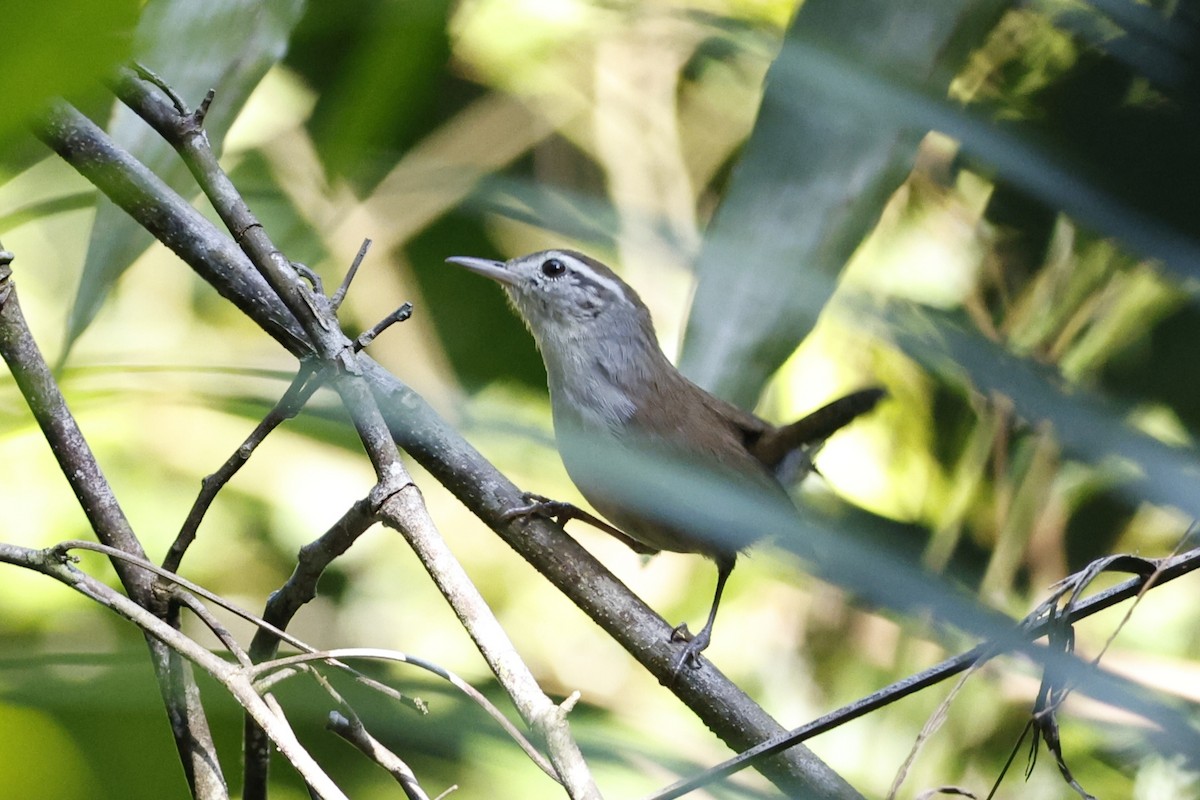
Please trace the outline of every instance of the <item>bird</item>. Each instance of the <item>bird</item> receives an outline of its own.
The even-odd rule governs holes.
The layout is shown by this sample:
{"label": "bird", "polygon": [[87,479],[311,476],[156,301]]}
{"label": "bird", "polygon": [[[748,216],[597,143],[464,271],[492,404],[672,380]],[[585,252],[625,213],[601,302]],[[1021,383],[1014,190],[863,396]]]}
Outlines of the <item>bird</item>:
{"label": "bird", "polygon": [[887,393],[880,387],[866,388],[837,399],[793,423],[778,427],[712,394],[689,380],[671,363],[659,345],[650,312],[636,292],[601,261],[573,249],[548,249],[504,261],[454,255],[445,261],[498,282],[533,337],[545,365],[557,446],[569,477],[603,520],[573,506],[528,493],[529,504],[509,511],[506,518],[539,513],[564,523],[571,518],[583,519],[611,533],[640,554],[664,551],[701,554],[717,564],[717,583],[705,625],[693,637],[684,623],[672,630],[672,640],[685,642],[672,665],[676,676],[684,665],[699,667],[699,654],[709,645],[721,597],[740,550],[751,543],[751,537],[705,535],[632,507],[596,484],[589,442],[615,445],[619,451],[652,447],[700,467],[736,476],[777,496],[814,469],[812,456],[832,433],[873,408]]}

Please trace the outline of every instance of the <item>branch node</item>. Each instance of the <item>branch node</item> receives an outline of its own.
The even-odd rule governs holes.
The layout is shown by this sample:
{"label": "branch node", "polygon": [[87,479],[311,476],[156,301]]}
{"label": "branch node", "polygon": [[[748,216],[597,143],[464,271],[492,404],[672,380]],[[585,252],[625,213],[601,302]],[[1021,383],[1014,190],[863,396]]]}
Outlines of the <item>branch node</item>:
{"label": "branch node", "polygon": [[559,705],[559,709],[564,716],[571,712],[581,698],[581,694],[579,690],[575,690],[565,699]]}
{"label": "branch node", "polygon": [[191,116],[192,121],[197,129],[202,128],[207,114],[215,97],[215,89],[210,88],[201,102],[199,106]]}
{"label": "branch node", "polygon": [[389,475],[373,487],[368,496],[369,507],[372,515],[377,515],[386,503],[410,486],[416,486],[410,479],[401,478],[398,482],[395,476]]}
{"label": "branch node", "polygon": [[410,318],[412,314],[413,307],[410,302],[406,302],[399,307],[371,328],[358,336],[353,343],[354,352],[358,352],[369,346],[378,336],[395,323],[402,322]]}
{"label": "branch node", "polygon": [[230,231],[233,233],[235,240],[240,247],[244,245],[245,239],[248,233],[255,228],[263,229],[263,227],[261,223],[256,220],[236,230]]}
{"label": "branch node", "polygon": [[79,563],[80,557],[73,555],[69,552],[70,548],[69,543],[61,543],[43,551],[47,558],[61,564],[74,564]]}

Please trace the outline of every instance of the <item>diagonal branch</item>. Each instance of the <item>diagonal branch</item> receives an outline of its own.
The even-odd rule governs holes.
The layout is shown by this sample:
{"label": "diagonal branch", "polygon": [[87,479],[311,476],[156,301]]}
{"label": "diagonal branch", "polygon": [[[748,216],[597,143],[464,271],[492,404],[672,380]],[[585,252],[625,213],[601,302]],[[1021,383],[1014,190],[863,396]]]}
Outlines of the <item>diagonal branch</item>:
{"label": "diagonal branch", "polygon": [[245,464],[254,450],[279,425],[296,415],[304,404],[323,383],[323,377],[315,374],[308,365],[303,365],[286,392],[246,439],[216,472],[205,477],[202,481],[201,489],[180,530],[163,561],[163,568],[173,572],[177,572],[187,549],[194,540],[204,516],[220,491]]}
{"label": "diagonal branch", "polygon": [[[379,403],[392,436],[397,443],[663,683],[671,677],[670,625],[641,601],[587,551],[548,519],[504,520],[504,512],[524,504],[521,491],[465,441],[418,394],[365,355],[358,362]],[[232,241],[69,104],[55,103],[35,132],[50,147],[176,253],[186,263],[291,352],[304,354],[303,331]],[[707,663],[702,669],[689,670],[671,685],[671,690],[727,745],[738,752],[784,732],[784,728],[714,667]],[[759,768],[789,793],[818,798],[852,798],[858,794],[809,750],[795,747]]]}
{"label": "diagonal branch", "polygon": [[273,742],[313,787],[327,800],[335,800],[346,797],[301,745],[289,728],[254,690],[251,676],[239,666],[225,661],[130,599],[74,567],[57,547],[41,551],[0,543],[0,561],[30,569],[54,578],[134,623],[147,635],[198,666],[218,680],[243,707],[250,714],[267,730]]}
{"label": "diagonal branch", "polygon": [[[334,372],[331,384],[349,413],[379,481],[369,497],[382,523],[400,532],[409,543],[527,723],[545,740],[559,776],[572,798],[599,797],[598,790],[566,723],[565,714],[541,689],[474,584],[437,531],[420,494],[401,461],[397,445],[366,380],[358,349],[343,331],[328,297],[305,286],[296,268],[273,243],[218,162],[202,128],[202,108],[194,114],[182,113],[130,70],[122,70],[114,87],[116,94],[155,129],[178,152],[250,261],[302,326],[309,344],[324,367]],[[263,788],[261,784],[252,787],[254,796]]]}
{"label": "diagonal branch", "polygon": [[[64,399],[51,372],[26,323],[19,304],[9,265],[13,256],[0,248],[0,351],[99,540],[118,551],[143,559],[145,554]],[[177,748],[193,797],[224,798],[228,795],[215,748],[190,667],[159,640],[147,637],[151,660]],[[130,598],[144,609],[152,609],[157,619],[167,618],[167,608],[153,593],[153,575],[122,560],[110,559]]]}
{"label": "diagonal branch", "polygon": [[331,712],[327,724],[328,729],[340,736],[370,759],[388,771],[400,786],[409,800],[429,800],[428,796],[421,788],[411,768],[370,734],[357,716],[348,717],[338,712]]}
{"label": "diagonal branch", "polygon": [[[1042,604],[1022,622],[1010,642],[984,642],[967,651],[901,680],[780,736],[769,740],[701,773],[667,787],[646,800],[671,800],[754,765],[758,761],[888,705],[974,667],[1008,650],[1022,648],[1022,642],[1031,642],[1045,635],[1056,625],[1070,625],[1131,598],[1138,598],[1152,585],[1164,584],[1200,569],[1200,548],[1152,563],[1153,569],[1145,569],[1131,563],[1142,559],[1122,557],[1138,575],[1071,606],[1060,619],[1050,618],[1047,602]],[[1063,581],[1064,591],[1076,585],[1076,581]]]}

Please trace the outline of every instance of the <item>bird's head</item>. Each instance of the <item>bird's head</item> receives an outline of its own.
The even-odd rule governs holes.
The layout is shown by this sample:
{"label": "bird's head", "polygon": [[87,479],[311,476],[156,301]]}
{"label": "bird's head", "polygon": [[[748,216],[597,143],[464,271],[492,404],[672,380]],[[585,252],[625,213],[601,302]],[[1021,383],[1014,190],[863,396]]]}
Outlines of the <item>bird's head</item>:
{"label": "bird's head", "polygon": [[502,285],[513,306],[528,326],[544,353],[547,347],[564,347],[567,343],[631,337],[647,337],[654,342],[653,328],[648,310],[634,290],[602,263],[577,251],[561,249],[541,251],[502,262],[472,257],[451,257],[446,261],[498,281]]}

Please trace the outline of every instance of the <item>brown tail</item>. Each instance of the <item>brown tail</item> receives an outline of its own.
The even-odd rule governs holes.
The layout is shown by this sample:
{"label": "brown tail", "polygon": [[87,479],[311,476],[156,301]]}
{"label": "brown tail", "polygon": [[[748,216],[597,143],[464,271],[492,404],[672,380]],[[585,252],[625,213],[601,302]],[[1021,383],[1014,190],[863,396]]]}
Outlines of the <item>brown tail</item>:
{"label": "brown tail", "polygon": [[753,451],[755,456],[769,468],[774,469],[790,453],[802,447],[818,444],[858,417],[872,410],[888,394],[884,388],[875,387],[857,391],[833,401],[800,419],[790,424],[766,433],[754,444]]}

